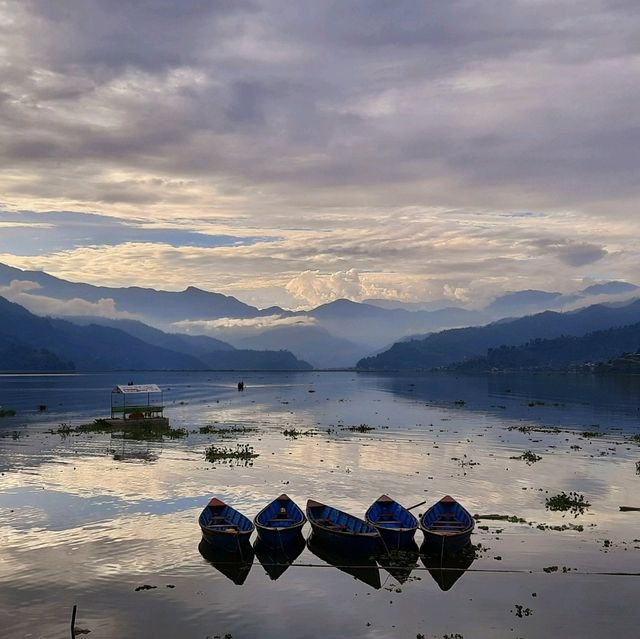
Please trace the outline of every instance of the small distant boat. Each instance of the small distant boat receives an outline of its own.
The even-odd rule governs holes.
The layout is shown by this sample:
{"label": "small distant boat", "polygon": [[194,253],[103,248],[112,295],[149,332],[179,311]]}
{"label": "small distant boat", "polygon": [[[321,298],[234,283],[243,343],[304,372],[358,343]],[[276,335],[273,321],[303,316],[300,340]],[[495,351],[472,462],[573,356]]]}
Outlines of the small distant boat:
{"label": "small distant boat", "polygon": [[218,549],[230,552],[237,552],[248,546],[250,537],[255,528],[251,520],[219,499],[214,497],[203,510],[199,518],[199,523],[204,538],[209,544]]}
{"label": "small distant boat", "polygon": [[369,508],[365,514],[365,520],[378,531],[382,540],[384,547],[387,551],[400,549],[409,545],[413,540],[418,527],[418,520],[413,514],[397,502],[386,495],[381,495]]}
{"label": "small distant boat", "polygon": [[454,553],[459,551],[469,543],[471,534],[474,528],[474,521],[470,514],[453,498],[447,495],[427,510],[420,519],[420,527],[424,535],[424,542],[423,547],[427,552]]}
{"label": "small distant boat", "polygon": [[378,590],[381,588],[381,582],[379,569],[373,557],[357,553],[355,554],[348,549],[341,546],[336,546],[318,538],[317,539],[315,532],[311,534],[306,543],[309,551],[326,563],[335,567],[339,570],[366,584],[372,588]]}
{"label": "small distant boat", "polygon": [[306,546],[305,538],[300,534],[283,548],[274,548],[266,546],[259,537],[256,541],[253,547],[257,558],[270,578],[275,581],[292,565],[293,565]]}
{"label": "small distant boat", "polygon": [[241,585],[245,582],[253,564],[254,558],[254,549],[250,546],[231,552],[219,549],[214,547],[203,538],[200,542],[198,549],[203,558],[217,570],[227,578],[237,585]]}
{"label": "small distant boat", "polygon": [[342,549],[348,549],[353,552],[372,553],[377,550],[380,539],[377,530],[366,522],[354,516],[327,505],[309,499],[306,508],[306,514],[317,541],[326,542]]}
{"label": "small distant boat", "polygon": [[259,539],[267,546],[273,548],[283,548],[302,535],[302,528],[306,521],[305,515],[296,503],[284,493],[268,505],[253,519]]}

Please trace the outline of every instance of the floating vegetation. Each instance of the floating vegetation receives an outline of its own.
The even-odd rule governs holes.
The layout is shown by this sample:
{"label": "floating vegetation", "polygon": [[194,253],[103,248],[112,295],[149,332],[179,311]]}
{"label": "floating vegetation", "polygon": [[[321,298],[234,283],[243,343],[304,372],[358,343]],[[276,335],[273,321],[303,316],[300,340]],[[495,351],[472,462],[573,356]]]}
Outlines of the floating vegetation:
{"label": "floating vegetation", "polygon": [[525,519],[515,516],[511,515],[491,514],[475,514],[474,517],[475,520],[485,520],[506,521],[512,523],[521,523],[525,524],[528,523]]}
{"label": "floating vegetation", "polygon": [[198,434],[214,434],[223,437],[231,437],[241,435],[248,433],[256,432],[259,429],[252,427],[241,426],[225,427],[220,427],[209,425],[198,428]]}
{"label": "floating vegetation", "polygon": [[582,525],[570,524],[572,523],[556,526],[544,524],[541,523],[536,526],[537,529],[545,531],[546,530],[561,531],[571,530],[579,532],[584,532],[584,526]]}
{"label": "floating vegetation", "polygon": [[529,450],[519,456],[514,456],[509,459],[516,459],[523,460],[529,465],[533,464],[542,459],[542,457],[537,455]]}
{"label": "floating vegetation", "polygon": [[187,430],[183,428],[169,428],[169,430],[162,434],[172,439],[177,439],[186,437],[189,434]]}
{"label": "floating vegetation", "polygon": [[533,610],[528,607],[524,607],[524,606],[519,604],[515,604],[515,613],[513,610],[510,612],[514,612],[515,616],[520,618],[529,616],[533,614]]}
{"label": "floating vegetation", "polygon": [[16,415],[16,411],[13,409],[0,409],[0,418],[7,417],[12,417]]}
{"label": "floating vegetation", "polygon": [[640,434],[635,434],[629,438],[631,442],[632,441],[640,444]]}
{"label": "floating vegetation", "polygon": [[585,510],[591,506],[591,504],[585,500],[584,496],[575,492],[569,492],[568,494],[564,492],[546,499],[546,509],[553,511],[568,511],[572,513],[576,516],[579,514],[583,514]]}
{"label": "floating vegetation", "polygon": [[152,423],[129,425],[124,419],[121,424],[116,425],[103,419],[97,419],[93,423],[80,425],[75,428],[63,422],[56,430],[49,430],[53,434],[58,434],[64,437],[76,434],[94,433],[99,434],[111,434],[112,438],[149,441],[159,441],[166,437],[174,440],[188,436],[188,431],[183,428],[172,429],[167,423]]}
{"label": "floating vegetation", "polygon": [[363,423],[357,426],[350,426],[345,428],[344,430],[347,430],[353,432],[358,432],[363,433],[375,430],[375,427],[373,427]]}
{"label": "floating vegetation", "polygon": [[602,437],[604,433],[597,431],[584,431],[580,433],[581,436],[585,438],[591,438]]}
{"label": "floating vegetation", "polygon": [[462,399],[458,399],[460,400],[455,400],[453,403],[458,406],[464,406],[466,403],[466,401]]}
{"label": "floating vegetation", "polygon": [[[506,429],[512,431],[516,431],[524,433],[539,432],[544,433],[557,434],[562,432],[560,428],[554,427],[546,427],[524,426],[511,426]],[[572,432],[570,431],[564,431],[567,432]]]}
{"label": "floating vegetation", "polygon": [[307,436],[313,436],[317,433],[312,430],[303,431],[294,428],[290,429],[286,429],[282,432],[285,437],[289,437],[293,439],[297,439],[298,437]]}
{"label": "floating vegetation", "polygon": [[225,463],[230,462],[233,460],[244,461],[246,465],[252,465],[252,460],[259,455],[255,452],[253,447],[247,444],[237,444],[235,448],[221,447],[213,445],[209,447],[205,450],[205,458],[212,463],[220,462]]}

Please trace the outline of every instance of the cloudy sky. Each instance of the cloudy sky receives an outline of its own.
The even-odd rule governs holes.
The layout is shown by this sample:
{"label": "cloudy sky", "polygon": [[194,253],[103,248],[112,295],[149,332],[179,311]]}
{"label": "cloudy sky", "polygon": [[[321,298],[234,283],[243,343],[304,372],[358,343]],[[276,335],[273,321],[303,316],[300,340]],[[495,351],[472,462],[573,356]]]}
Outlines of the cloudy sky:
{"label": "cloudy sky", "polygon": [[252,304],[306,307],[341,297],[477,301],[505,291],[532,288],[571,291],[598,280],[619,279],[640,283],[640,213],[640,4],[635,0],[438,0],[426,1],[135,0],[0,0],[0,262],[95,284],[148,286],[176,290],[192,285],[232,295]]}

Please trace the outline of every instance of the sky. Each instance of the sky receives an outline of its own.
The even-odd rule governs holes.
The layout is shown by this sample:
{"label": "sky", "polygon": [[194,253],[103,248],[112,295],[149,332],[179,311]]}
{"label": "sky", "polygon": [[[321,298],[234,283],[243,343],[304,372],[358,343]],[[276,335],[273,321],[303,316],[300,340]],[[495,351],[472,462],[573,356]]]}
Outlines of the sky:
{"label": "sky", "polygon": [[640,4],[633,0],[263,1],[125,0],[0,0],[0,262],[24,269],[43,270],[64,279],[113,286],[139,285],[178,291],[192,285],[230,295],[260,307],[308,308],[343,296],[358,301],[371,298],[480,304],[503,292],[533,288],[569,292],[595,282],[616,279],[640,283],[640,199]]}

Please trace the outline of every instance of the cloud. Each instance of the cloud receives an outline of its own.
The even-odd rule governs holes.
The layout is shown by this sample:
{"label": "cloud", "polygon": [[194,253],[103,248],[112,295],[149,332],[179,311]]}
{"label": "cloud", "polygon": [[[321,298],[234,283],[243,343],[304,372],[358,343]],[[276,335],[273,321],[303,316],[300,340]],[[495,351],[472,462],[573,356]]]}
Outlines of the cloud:
{"label": "cloud", "polygon": [[246,319],[236,318],[220,318],[209,320],[185,320],[172,323],[172,327],[181,332],[190,333],[198,333],[203,332],[208,333],[228,329],[240,329],[263,330],[279,327],[298,325],[311,325],[315,324],[315,319],[307,316],[300,316],[288,317],[277,315],[266,316]]}
{"label": "cloud", "polygon": [[[330,294],[415,299],[463,290],[470,296],[538,286],[567,290],[575,277],[634,279],[640,144],[638,27],[640,18],[632,3],[589,0],[559,6],[550,0],[501,2],[498,10],[484,2],[409,2],[294,3],[279,1],[197,2],[35,1],[0,4],[0,37],[4,43],[0,103],[2,217],[13,213],[0,234],[0,259],[104,283],[181,287],[198,283],[255,301],[291,303],[328,301]],[[31,222],[21,230],[17,225],[19,212]],[[52,221],[46,233],[35,221]]]}
{"label": "cloud", "polygon": [[8,286],[0,286],[0,296],[24,307],[36,315],[60,317],[71,316],[90,316],[125,319],[141,319],[133,313],[117,311],[114,299],[109,298],[102,298],[94,303],[78,298],[74,298],[67,300],[62,300],[32,293],[41,288],[40,284],[26,280],[12,280]]}
{"label": "cloud", "polygon": [[536,243],[543,251],[554,255],[563,263],[573,267],[579,267],[591,264],[600,260],[607,256],[607,250],[601,246],[590,243],[583,243],[565,240],[556,241],[550,240],[542,240]]}

